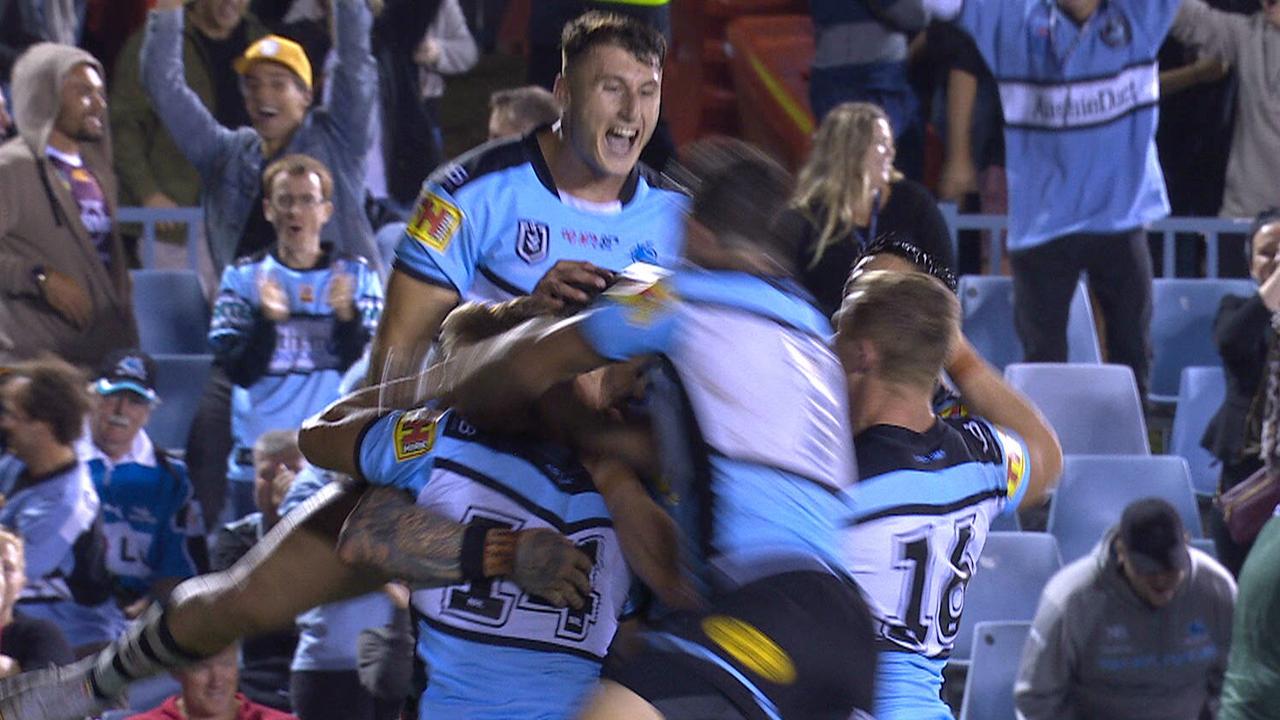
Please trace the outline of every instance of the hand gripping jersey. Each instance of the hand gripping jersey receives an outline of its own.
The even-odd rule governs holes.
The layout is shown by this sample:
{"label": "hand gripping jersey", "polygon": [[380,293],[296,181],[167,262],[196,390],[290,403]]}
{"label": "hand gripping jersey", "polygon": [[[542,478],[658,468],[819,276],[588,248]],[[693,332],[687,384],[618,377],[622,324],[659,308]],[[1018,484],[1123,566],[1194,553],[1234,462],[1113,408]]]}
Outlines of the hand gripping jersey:
{"label": "hand gripping jersey", "polygon": [[581,327],[584,336],[604,358],[620,359],[659,352],[669,358],[698,426],[709,469],[704,497],[711,515],[704,541],[707,556],[795,553],[835,561],[839,557],[836,524],[850,511],[844,489],[856,476],[843,370],[825,341],[832,331],[826,318],[795,284],[733,272],[690,269],[673,274],[652,266],[638,265],[629,269],[588,311]]}
{"label": "hand gripping jersey", "polygon": [[420,505],[458,522],[478,522],[511,529],[553,528],[569,538],[594,560],[591,597],[582,609],[557,608],[503,578],[416,591],[411,602],[419,625],[418,656],[429,667],[430,681],[419,706],[421,718],[509,719],[553,720],[572,717],[588,692],[593,690],[630,590],[630,576],[603,501],[586,472],[565,449],[542,443],[484,436],[453,413],[422,409],[395,412],[370,424],[360,442],[359,467],[369,482],[406,489]]}
{"label": "hand gripping jersey", "polygon": [[[228,478],[249,481],[253,476],[251,449],[259,435],[270,430],[299,428],[303,420],[337,398],[343,371],[356,359],[362,348],[344,352],[335,331],[339,324],[327,301],[330,284],[338,274],[353,275],[355,307],[365,337],[371,337],[383,309],[383,292],[377,275],[362,258],[340,256],[324,260],[311,270],[295,270],[282,263],[274,254],[265,252],[243,259],[224,271],[208,337],[219,357],[260,351],[265,346],[271,351],[263,374],[248,387],[232,386],[232,432],[234,445],[228,465]],[[258,281],[267,277],[280,285],[289,297],[290,318],[283,323],[263,323]]]}
{"label": "hand gripping jersey", "polygon": [[1159,82],[1156,56],[1180,4],[1179,0],[1103,0],[1091,17],[1078,26],[1053,0],[966,0],[957,22],[971,34],[998,83],[1004,115],[1008,165],[1011,251],[1026,249],[1067,234],[1082,232],[1116,232],[1136,228],[1168,214],[1169,206],[1155,144]]}
{"label": "hand gripping jersey", "polygon": [[855,489],[856,512],[843,537],[844,565],[861,587],[875,620],[882,651],[877,696],[877,718],[951,718],[950,711],[938,698],[942,668],[954,644],[963,607],[965,587],[975,570],[993,518],[1002,512],[1013,512],[1024,493],[1029,472],[1026,447],[1018,437],[977,417],[940,418],[928,432],[918,433],[896,426],[874,425],[854,438],[863,478]]}
{"label": "hand gripping jersey", "polygon": [[546,272],[560,260],[586,261],[615,272],[638,260],[670,266],[680,255],[687,198],[665,179],[640,166],[625,183],[618,208],[590,210],[561,200],[534,134],[525,137],[486,144],[436,171],[426,182],[398,249],[394,268],[425,282],[456,290],[464,300],[501,301],[530,293]]}

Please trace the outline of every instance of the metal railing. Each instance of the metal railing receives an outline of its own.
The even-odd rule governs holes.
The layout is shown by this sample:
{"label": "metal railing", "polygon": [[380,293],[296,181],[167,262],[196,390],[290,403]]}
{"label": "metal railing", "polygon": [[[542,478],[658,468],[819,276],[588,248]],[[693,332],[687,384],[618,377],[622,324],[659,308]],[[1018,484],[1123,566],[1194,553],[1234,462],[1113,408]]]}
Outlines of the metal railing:
{"label": "metal railing", "polygon": [[142,235],[140,239],[140,258],[144,268],[155,268],[156,223],[173,222],[185,225],[187,260],[188,269],[198,272],[198,244],[203,238],[203,210],[199,207],[184,207],[165,209],[125,206],[117,208],[117,222],[142,224]]}
{"label": "metal railing", "polygon": [[[1176,241],[1178,235],[1190,235],[1205,243],[1205,277],[1218,277],[1221,235],[1245,235],[1251,227],[1252,219],[1243,218],[1195,217],[1170,217],[1152,223],[1147,229],[1148,233],[1161,234],[1163,249],[1161,267],[1156,276],[1171,277],[1175,276]],[[954,203],[939,203],[939,208],[948,226],[954,250],[958,245],[958,233],[962,231],[985,231],[981,239],[987,249],[987,273],[1000,275],[1004,249],[1001,240],[1008,223],[1007,215],[961,214]]]}

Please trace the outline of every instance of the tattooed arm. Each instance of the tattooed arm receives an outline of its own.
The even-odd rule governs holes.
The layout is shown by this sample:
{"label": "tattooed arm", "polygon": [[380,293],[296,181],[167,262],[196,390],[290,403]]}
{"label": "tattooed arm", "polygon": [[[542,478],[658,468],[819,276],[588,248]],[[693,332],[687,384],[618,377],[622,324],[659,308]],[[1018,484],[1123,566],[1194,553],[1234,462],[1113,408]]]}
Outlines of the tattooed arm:
{"label": "tattooed arm", "polygon": [[[468,526],[448,519],[415,504],[403,490],[389,487],[375,487],[369,489],[348,518],[339,537],[338,555],[346,562],[371,566],[416,586],[439,586],[463,582],[463,545]],[[542,597],[555,605],[579,608],[590,591],[589,575],[592,565],[590,559],[567,538],[553,530],[542,528],[518,531],[490,528],[483,537],[482,577],[506,576],[523,590]]]}

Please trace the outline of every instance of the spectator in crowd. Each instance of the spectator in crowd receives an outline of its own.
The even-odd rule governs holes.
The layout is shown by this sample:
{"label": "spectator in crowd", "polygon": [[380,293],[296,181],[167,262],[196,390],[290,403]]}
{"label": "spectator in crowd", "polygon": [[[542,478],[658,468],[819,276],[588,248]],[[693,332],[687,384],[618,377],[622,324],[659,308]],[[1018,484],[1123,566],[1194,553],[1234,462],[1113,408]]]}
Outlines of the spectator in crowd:
{"label": "spectator in crowd", "polygon": [[[1206,428],[1201,443],[1222,462],[1217,492],[1226,493],[1263,466],[1260,456],[1262,423],[1268,385],[1267,355],[1276,342],[1271,319],[1280,309],[1280,209],[1271,209],[1258,216],[1251,230],[1248,243],[1251,275],[1259,284],[1257,292],[1249,296],[1226,295],[1221,299],[1214,325],[1214,334],[1227,382],[1227,391],[1222,404]],[[1239,573],[1250,548],[1238,544],[1231,538],[1219,509],[1215,507],[1209,513],[1209,526],[1219,560],[1235,575]]]}
{"label": "spectator in crowd", "polygon": [[85,52],[70,46],[42,43],[26,52],[15,66],[13,87],[15,118],[21,134],[0,146],[0,285],[5,299],[0,304],[0,361],[28,358],[48,350],[74,364],[95,368],[111,350],[137,345],[124,249],[114,225],[116,185],[111,156],[101,64]]}
{"label": "spectator in crowd", "polygon": [[[365,190],[377,206],[369,209],[376,229],[388,222],[403,220],[428,174],[444,160],[438,119],[424,101],[420,75],[424,72],[416,57],[447,7],[438,0],[388,0],[374,20],[372,31],[372,46],[378,72],[378,90],[373,118],[373,140],[365,165]],[[457,71],[463,71],[475,63],[476,52],[459,11],[455,25],[450,18],[444,35],[430,43],[432,60],[448,63],[463,59],[459,53],[461,43],[470,43],[470,60],[465,67],[458,63]],[[330,52],[325,66],[327,75],[335,57]]]}
{"label": "spectator in crowd", "polygon": [[233,518],[249,511],[249,485],[253,477],[251,450],[258,435],[269,428],[298,428],[303,420],[337,398],[342,375],[361,355],[372,334],[382,310],[383,296],[379,278],[364,259],[340,252],[321,242],[322,229],[331,217],[333,179],[325,165],[306,155],[288,155],[270,164],[261,178],[267,194],[262,210],[276,230],[276,241],[267,249],[242,259],[224,271],[208,337],[217,363],[234,384],[231,395],[231,429],[234,445],[227,467]]}
{"label": "spectator in crowd", "polygon": [[[357,640],[366,629],[383,627],[393,613],[389,596],[379,591],[359,597],[310,609],[297,617],[298,643],[290,669],[290,692],[293,710],[301,720],[396,720],[408,691],[396,696],[379,696],[362,684],[358,670]],[[279,507],[279,512],[282,517],[313,496],[330,482],[339,481],[336,474],[306,464],[296,475]]]}
{"label": "spectator in crowd", "polygon": [[101,525],[97,523],[99,503],[87,465],[78,458],[73,445],[80,436],[88,404],[83,378],[75,369],[60,360],[44,359],[20,364],[3,377],[0,393],[0,428],[6,435],[9,454],[0,458],[0,492],[6,500],[0,511],[0,523],[24,539],[25,568],[29,579],[19,599],[19,610],[25,615],[50,621],[58,626],[74,648],[90,647],[95,640],[82,623],[87,606],[98,605],[110,597],[110,585],[102,557]]}
{"label": "spectator in crowd", "polygon": [[0,84],[7,84],[17,60],[28,47],[43,41],[72,46],[78,45],[87,0],[7,0],[0,4]]}
{"label": "spectator in crowd", "polygon": [[1182,0],[1053,0],[1022,0],[994,3],[977,0],[927,0],[925,4],[945,17],[959,12],[958,24],[971,34],[1000,87],[1004,115],[1009,201],[1009,243],[1014,280],[1016,328],[1029,362],[1066,362],[1068,308],[1081,272],[1085,272],[1105,322],[1107,351],[1110,361],[1131,366],[1144,399],[1148,383],[1152,266],[1143,225],[1167,215],[1169,208],[1154,141],[1158,94],[1156,53]]}
{"label": "spectator in crowd", "polygon": [[792,209],[784,219],[787,233],[797,232],[806,251],[806,265],[801,274],[802,281],[828,316],[841,306],[843,288],[855,261],[879,238],[896,238],[913,244],[950,269],[955,263],[949,232],[932,196],[922,185],[904,178],[894,167],[895,145],[888,118],[880,108],[868,103],[844,103],[826,115],[815,137],[813,150],[798,176]]}
{"label": "spectator in crowd", "polygon": [[1273,122],[1280,110],[1280,98],[1273,94],[1273,64],[1270,60],[1280,49],[1280,4],[1263,2],[1262,9],[1247,15],[1215,9],[1202,0],[1183,0],[1172,31],[1175,38],[1235,67],[1239,78],[1235,125],[1232,137],[1220,214],[1230,217],[1249,217],[1280,203],[1280,193],[1274,188],[1274,167],[1280,156],[1280,128]]}
{"label": "spectator in crowd", "polygon": [[240,670],[237,663],[238,644],[232,644],[217,654],[173,672],[181,687],[181,692],[168,698],[159,706],[146,712],[129,716],[128,720],[289,720],[295,716],[256,703],[239,691]]}
{"label": "spectator in crowd", "polygon": [[492,140],[525,135],[540,127],[554,123],[560,119],[561,108],[554,95],[540,86],[529,85],[520,87],[495,91],[491,96],[489,102],[488,139]]}
{"label": "spectator in crowd", "polygon": [[[433,155],[429,170],[445,160],[443,139],[440,129],[439,103],[445,92],[445,75],[457,75],[471,70],[478,62],[478,48],[469,30],[458,0],[441,0],[437,12],[413,55],[418,71],[422,102],[432,130],[431,140]],[[417,189],[403,202],[411,205]]]}
{"label": "spectator in crowd", "polygon": [[1095,552],[1061,569],[1045,587],[1023,655],[1015,687],[1016,707],[1023,720],[1062,720],[1094,718],[1196,720],[1215,710],[1227,661],[1236,588],[1228,572],[1210,556],[1189,546],[1178,512],[1164,499],[1149,498],[1133,502],[1124,511],[1119,524],[1105,535]]}
{"label": "spectator in crowd", "polygon": [[25,671],[70,663],[74,658],[71,648],[56,625],[46,620],[27,617],[16,611],[17,600],[26,585],[24,546],[22,539],[8,530],[0,529],[0,678],[12,676]]}
{"label": "spectator in crowd", "polygon": [[149,18],[141,51],[142,83],[166,128],[200,175],[208,246],[215,271],[219,273],[235,259],[264,250],[274,239],[272,228],[261,212],[264,187],[254,193],[263,165],[285,154],[305,153],[322,161],[333,173],[332,223],[324,229],[324,238],[339,250],[374,259],[373,234],[364,210],[363,167],[370,140],[370,112],[377,95],[376,70],[369,46],[371,15],[365,0],[335,0],[338,62],[332,80],[334,87],[328,104],[312,109],[312,67],[298,44],[280,36],[267,36],[253,43],[235,62],[252,127],[233,129],[222,126],[187,83],[182,52],[182,0],[160,0]]}
{"label": "spectator in crowd", "polygon": [[103,364],[90,388],[89,438],[78,447],[79,456],[87,463],[101,504],[104,534],[107,542],[106,565],[113,578],[116,599],[102,604],[88,619],[100,643],[109,642],[152,601],[163,601],[178,582],[208,569],[204,522],[189,481],[185,464],[155,447],[144,429],[159,398],[155,386],[155,364],[149,355],[133,349],[115,352]]}
{"label": "spectator in crowd", "polygon": [[[357,639],[358,672],[361,686],[376,698],[393,701],[409,699],[408,709],[414,709],[417,701],[414,688],[415,676],[426,671],[425,667],[418,667],[414,653],[416,635],[410,607],[411,589],[400,581],[385,584],[383,591],[390,600],[392,607],[391,619],[385,625],[363,629]],[[418,717],[414,711],[411,717]],[[426,677],[418,677],[421,682]]]}
{"label": "spectator in crowd", "polygon": [[809,88],[810,103],[815,117],[821,121],[835,108],[846,102],[866,102],[884,109],[894,140],[901,150],[900,166],[909,178],[921,179],[923,171],[924,125],[918,100],[908,80],[907,62],[909,37],[925,29],[928,17],[921,0],[857,0],[850,2],[839,0],[812,0],[810,7],[814,25],[815,45]]}
{"label": "spectator in crowd", "polygon": [[[140,29],[126,42],[113,73],[111,85],[111,118],[115,155],[115,167],[120,180],[121,199],[125,204],[160,209],[195,206],[200,202],[201,179],[195,167],[185,157],[161,121],[141,84],[140,55],[144,34]],[[266,29],[254,16],[246,14],[247,0],[194,0],[183,9],[182,58],[186,84],[218,123],[229,129],[251,124],[232,63],[252,43],[266,34]],[[155,263],[157,267],[187,268],[186,235],[176,224],[163,223],[158,227]],[[201,272],[210,284],[216,280],[208,256],[208,246],[201,243]]]}
{"label": "spectator in crowd", "polygon": [[[292,483],[305,464],[297,445],[296,430],[273,430],[260,435],[252,449],[255,475],[253,482],[254,501],[258,510],[218,529],[211,551],[211,568],[215,573],[226,570],[258,544],[280,519],[279,509]],[[244,692],[256,702],[281,710],[290,711],[290,663],[298,643],[298,634],[294,628],[256,635],[246,640],[242,652]]]}
{"label": "spectator in crowd", "polygon": [[1230,652],[1217,720],[1264,720],[1275,716],[1277,699],[1280,695],[1280,648],[1274,640],[1280,636],[1280,603],[1276,600],[1280,589],[1280,521],[1273,518],[1262,529],[1239,576],[1239,587],[1234,614]]}

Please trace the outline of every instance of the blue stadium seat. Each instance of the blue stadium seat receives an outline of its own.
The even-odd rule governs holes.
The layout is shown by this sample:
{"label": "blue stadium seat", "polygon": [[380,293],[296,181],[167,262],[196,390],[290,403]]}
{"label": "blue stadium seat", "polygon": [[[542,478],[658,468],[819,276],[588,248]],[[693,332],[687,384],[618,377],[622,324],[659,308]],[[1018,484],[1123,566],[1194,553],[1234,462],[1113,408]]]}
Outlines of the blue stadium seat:
{"label": "blue stadium seat", "polygon": [[1153,311],[1151,325],[1152,363],[1149,393],[1153,399],[1169,402],[1175,401],[1182,369],[1191,366],[1221,366],[1221,360],[1213,339],[1213,324],[1221,298],[1228,294],[1249,296],[1256,292],[1256,284],[1250,279],[1206,279],[1156,278],[1153,282]]}
{"label": "blue stadium seat", "polygon": [[1125,507],[1137,499],[1154,496],[1165,499],[1177,509],[1187,531],[1193,537],[1202,537],[1202,527],[1186,461],[1176,456],[1068,456],[1064,458],[1064,470],[1050,507],[1047,529],[1057,540],[1065,565],[1089,553],[1107,531],[1118,522]]}
{"label": "blue stadium seat", "polygon": [[1043,587],[1062,565],[1056,539],[1047,533],[1023,532],[991,532],[979,558],[977,571],[967,585],[961,622],[950,661],[968,661],[976,626],[987,621],[1028,621],[1033,619]]}
{"label": "blue stadium seat", "polygon": [[1142,405],[1132,371],[1128,366],[1036,363],[1032,364],[1014,363],[1005,368],[1005,376],[1010,384],[1028,396],[1040,410],[1058,434],[1064,454],[1150,454],[1150,448]]}
{"label": "blue stadium seat", "polygon": [[993,518],[990,529],[991,531],[1014,532],[1018,532],[1022,530],[1021,522],[1018,512],[1015,511],[1003,513]]}
{"label": "blue stadium seat", "polygon": [[[1024,353],[1014,325],[1012,278],[1005,276],[965,275],[960,278],[958,292],[961,303],[963,332],[981,356],[998,369],[1023,360]],[[1102,361],[1092,308],[1085,284],[1080,282],[1072,299],[1068,323],[1068,361],[1074,363],[1098,363]]]}
{"label": "blue stadium seat", "polygon": [[1223,402],[1226,390],[1225,374],[1221,367],[1188,367],[1183,369],[1179,387],[1178,398],[1170,439],[1169,453],[1183,457],[1189,464],[1194,489],[1198,494],[1211,495],[1216,491],[1221,464],[1210,452],[1201,447],[1200,442],[1206,427]]}
{"label": "blue stadium seat", "polygon": [[151,354],[201,354],[210,352],[206,337],[209,328],[210,308],[202,291],[197,274],[188,270],[143,270],[132,270],[134,312],[138,326],[141,348]]}
{"label": "blue stadium seat", "polygon": [[190,427],[200,400],[209,378],[213,359],[213,355],[188,355],[158,354],[153,356],[156,363],[156,386],[161,402],[153,411],[146,429],[157,447],[172,450],[185,449]]}
{"label": "blue stadium seat", "polygon": [[1030,622],[988,622],[979,624],[975,629],[972,653],[972,664],[966,679],[964,697],[959,720],[1016,720],[1013,692],[1023,648],[1031,626]]}

